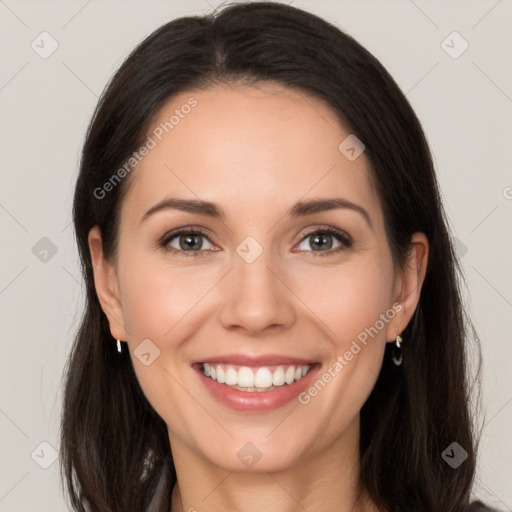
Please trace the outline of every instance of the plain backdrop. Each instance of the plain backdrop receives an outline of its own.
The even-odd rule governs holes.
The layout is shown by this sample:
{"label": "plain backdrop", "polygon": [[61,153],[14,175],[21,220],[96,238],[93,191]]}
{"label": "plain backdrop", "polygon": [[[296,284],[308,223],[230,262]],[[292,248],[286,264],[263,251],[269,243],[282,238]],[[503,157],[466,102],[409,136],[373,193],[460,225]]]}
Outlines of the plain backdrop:
{"label": "plain backdrop", "polygon": [[[77,0],[53,1],[0,0],[0,98],[1,120],[0,155],[0,232],[1,236],[0,297],[1,348],[0,353],[0,512],[57,512],[66,510],[56,458],[62,394],[61,377],[83,303],[81,281],[71,223],[72,193],[85,130],[104,85],[134,46],[160,25],[178,16],[205,14],[220,3],[214,0],[124,1]],[[512,72],[510,56],[512,39],[512,2],[505,0],[435,2],[415,0],[375,1],[296,0],[288,2],[324,17],[355,37],[385,65],[407,96],[423,124],[432,149],[451,227],[454,231],[468,286],[466,299],[482,343],[484,363],[483,373],[484,425],[474,494],[504,511],[512,511],[512,448],[510,430],[512,415],[511,357],[512,299],[512,171]]]}

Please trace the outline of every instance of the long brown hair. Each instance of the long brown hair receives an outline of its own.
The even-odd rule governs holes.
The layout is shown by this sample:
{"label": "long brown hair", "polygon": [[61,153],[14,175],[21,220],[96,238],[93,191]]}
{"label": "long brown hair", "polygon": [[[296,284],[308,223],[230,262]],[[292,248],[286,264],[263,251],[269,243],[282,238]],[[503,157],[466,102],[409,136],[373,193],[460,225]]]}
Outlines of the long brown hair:
{"label": "long brown hair", "polygon": [[[178,93],[223,82],[254,83],[271,80],[326,102],[348,129],[363,141],[383,208],[387,234],[395,262],[402,266],[412,232],[425,232],[430,244],[428,268],[417,310],[404,332],[403,363],[399,368],[390,362],[391,344],[387,344],[384,362],[375,387],[361,411],[360,484],[382,510],[406,512],[466,512],[475,470],[477,438],[471,413],[469,341],[475,340],[478,381],[481,361],[477,338],[463,309],[460,290],[461,276],[441,200],[431,155],[423,130],[404,94],[378,60],[346,33],[316,16],[294,7],[270,2],[235,4],[207,16],[178,18],[155,30],[132,52],[113,77],[101,97],[86,136],[74,198],[73,219],[86,289],[85,309],[66,370],[61,435],[61,467],[74,511],[170,511],[170,493],[177,480],[166,425],[142,393],[128,353],[118,354],[95,290],[87,236],[92,226],[100,226],[106,259],[115,259],[120,206],[131,179],[125,179],[100,199],[95,193],[141,145],[153,117],[166,102]],[[467,459],[454,470],[441,455],[454,441],[467,452]]]}

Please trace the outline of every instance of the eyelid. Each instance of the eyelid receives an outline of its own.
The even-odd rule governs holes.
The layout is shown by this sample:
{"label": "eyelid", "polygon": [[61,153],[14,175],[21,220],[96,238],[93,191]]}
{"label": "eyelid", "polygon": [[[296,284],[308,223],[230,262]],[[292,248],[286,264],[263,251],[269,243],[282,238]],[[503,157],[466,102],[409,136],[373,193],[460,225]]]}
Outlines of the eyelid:
{"label": "eyelid", "polygon": [[301,234],[300,242],[306,237],[311,235],[317,232],[326,232],[330,234],[335,234],[346,239],[348,241],[352,242],[351,236],[345,231],[339,228],[329,225],[314,225],[314,227],[307,227],[305,232]]}

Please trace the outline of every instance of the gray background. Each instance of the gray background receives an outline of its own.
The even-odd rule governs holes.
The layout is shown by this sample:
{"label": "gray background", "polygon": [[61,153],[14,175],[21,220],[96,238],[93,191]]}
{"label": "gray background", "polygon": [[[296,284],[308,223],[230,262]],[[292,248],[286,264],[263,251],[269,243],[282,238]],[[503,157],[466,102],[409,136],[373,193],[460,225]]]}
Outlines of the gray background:
{"label": "gray background", "polygon": [[[138,42],[160,25],[178,16],[208,13],[219,1],[42,1],[0,0],[0,101],[2,130],[0,140],[1,177],[0,192],[0,224],[2,244],[0,274],[1,355],[0,360],[0,512],[66,511],[59,481],[58,463],[54,459],[58,446],[62,373],[83,303],[81,284],[71,222],[72,191],[85,130],[99,96],[109,77]],[[510,0],[431,2],[416,0],[376,1],[287,1],[320,15],[347,31],[378,57],[395,78],[419,115],[431,144],[451,226],[456,236],[468,286],[466,299],[481,339],[484,358],[484,429],[474,494],[503,510],[512,511],[512,447],[509,432],[512,418],[511,353],[512,284],[511,253],[512,176],[510,171],[512,131],[512,72],[510,61],[512,34],[512,5]],[[39,35],[46,30],[58,44],[57,50],[45,60],[30,46],[34,40],[39,52],[50,50],[51,39]],[[449,34],[456,30],[470,47],[455,59],[465,42]]]}

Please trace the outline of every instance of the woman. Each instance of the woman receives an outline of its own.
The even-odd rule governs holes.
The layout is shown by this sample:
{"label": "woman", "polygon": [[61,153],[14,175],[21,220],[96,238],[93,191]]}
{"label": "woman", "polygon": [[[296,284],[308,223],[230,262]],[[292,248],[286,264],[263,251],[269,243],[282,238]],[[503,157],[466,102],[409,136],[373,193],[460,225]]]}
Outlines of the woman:
{"label": "woman", "polygon": [[468,511],[480,504],[469,505],[478,439],[472,424],[465,346],[473,329],[463,312],[459,290],[459,271],[439,194],[430,152],[419,122],[401,91],[382,65],[352,38],[318,17],[292,7],[267,1],[228,6],[214,15],[176,19],[155,31],[132,52],[105,90],[87,133],[75,195],[74,222],[87,290],[85,311],[68,366],[63,412],[61,462],[73,510],[116,511],[379,511]]}

